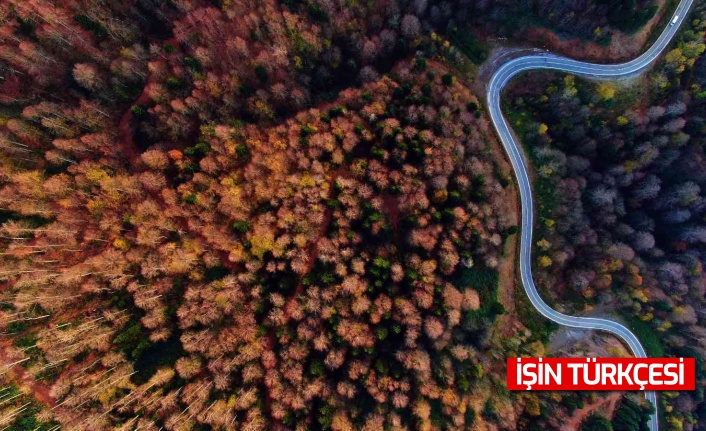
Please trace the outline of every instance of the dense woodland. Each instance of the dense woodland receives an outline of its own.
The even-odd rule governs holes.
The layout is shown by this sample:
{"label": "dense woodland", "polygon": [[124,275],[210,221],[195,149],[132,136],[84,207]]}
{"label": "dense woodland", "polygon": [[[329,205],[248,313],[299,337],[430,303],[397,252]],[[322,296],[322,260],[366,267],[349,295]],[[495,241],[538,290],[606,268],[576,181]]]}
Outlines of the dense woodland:
{"label": "dense woodland", "polygon": [[[614,31],[633,31],[654,13],[651,2],[547,2],[389,1],[349,2],[284,0],[236,1],[179,0],[93,1],[12,0],[0,3],[0,360],[0,424],[4,429],[151,430],[462,430],[473,426],[507,429],[534,429],[558,426],[548,415],[559,403],[568,412],[590,400],[572,396],[552,400],[504,391],[501,359],[508,355],[542,353],[551,328],[526,305],[518,307],[526,329],[499,325],[518,320],[507,314],[498,296],[499,264],[514,253],[503,246],[516,232],[511,174],[480,101],[463,82],[488,53],[473,34],[507,35],[535,22],[589,39]],[[653,308],[654,322],[672,322],[671,337],[697,336],[677,328],[696,328],[696,303],[667,297],[675,292],[693,292],[699,276],[687,262],[700,262],[698,224],[683,221],[676,227],[683,250],[656,234],[651,257],[683,269],[683,279],[664,296],[637,304]],[[660,113],[658,124],[684,161],[699,153],[694,140],[682,137],[696,124],[699,88],[675,84],[700,67],[698,46],[671,53],[664,73],[654,75],[653,84],[684,108],[673,117],[684,121],[665,127],[675,113]],[[556,258],[576,241],[558,230],[549,232],[546,258],[554,259],[547,281],[573,276],[569,259]],[[674,404],[683,416],[697,408],[698,400],[680,396]],[[540,120],[553,127],[536,138],[559,140],[563,129],[547,118]],[[587,104],[578,92],[562,104],[565,113]],[[666,318],[664,307],[685,307],[683,321]],[[626,399],[618,410],[633,418],[640,407]],[[636,255],[622,265],[643,268],[637,254],[649,251],[635,248]],[[595,237],[617,235],[607,220]],[[644,167],[665,184],[659,164]],[[684,208],[698,218],[699,204],[689,201]],[[607,293],[590,284],[588,300]],[[609,275],[620,281],[627,270],[611,268]],[[653,218],[674,208],[654,208]],[[604,110],[590,115],[611,116],[609,105]]]}
{"label": "dense woodland", "polygon": [[[523,1],[515,0],[461,0],[454,2],[445,2],[426,8],[429,22],[434,26],[445,25],[451,30],[464,24],[469,23],[490,33],[516,38],[526,26],[537,24],[546,26],[565,36],[577,36],[587,40],[593,40],[602,44],[609,44],[613,33],[617,31],[633,33],[643,27],[658,11],[658,2],[651,0],[598,0],[594,1],[538,0]],[[415,4],[433,3],[426,0],[416,0]]]}
{"label": "dense woodland", "polygon": [[[342,90],[333,101],[306,110],[316,92],[334,88],[321,78],[329,69],[315,62],[346,63],[351,59],[331,44],[336,26],[318,27],[309,17],[272,2],[232,5],[167,4],[161,7],[59,9],[36,1],[3,5],[2,206],[2,328],[12,344],[4,346],[6,360],[47,385],[52,413],[38,415],[69,429],[232,429],[462,429],[477,420],[471,398],[474,388],[486,384],[490,324],[504,308],[495,300],[498,262],[504,240],[517,229],[508,220],[510,174],[491,147],[492,131],[475,98],[449,71],[420,57],[400,63],[389,76],[368,75],[362,88]],[[409,17],[403,23],[403,41],[417,38],[420,31]],[[18,400],[5,406],[4,418],[18,418]],[[173,26],[173,37],[162,39],[167,25]],[[143,34],[152,31],[155,39],[146,46]]]}
{"label": "dense woodland", "polygon": [[[706,117],[706,60],[704,38],[706,12],[701,4],[689,29],[682,32],[677,42],[644,81],[620,85],[587,83],[571,76],[549,77],[551,84],[539,92],[516,91],[508,98],[512,121],[521,134],[534,163],[539,216],[535,248],[535,261],[539,284],[562,304],[574,302],[576,310],[618,310],[643,341],[648,352],[655,356],[696,356],[702,364],[706,354],[706,277],[702,268],[706,257],[706,178],[704,174]],[[662,398],[668,430],[704,430],[706,406],[702,384],[695,393],[669,394]],[[697,373],[702,382],[705,376],[703,366],[699,364]]]}

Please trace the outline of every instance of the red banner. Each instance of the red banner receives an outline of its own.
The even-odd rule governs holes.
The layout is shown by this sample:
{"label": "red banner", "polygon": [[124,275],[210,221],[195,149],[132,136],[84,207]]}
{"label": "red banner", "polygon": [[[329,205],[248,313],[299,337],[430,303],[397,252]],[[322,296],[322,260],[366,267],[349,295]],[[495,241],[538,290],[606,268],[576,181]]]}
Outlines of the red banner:
{"label": "red banner", "polygon": [[509,390],[695,390],[695,358],[507,358],[507,386]]}

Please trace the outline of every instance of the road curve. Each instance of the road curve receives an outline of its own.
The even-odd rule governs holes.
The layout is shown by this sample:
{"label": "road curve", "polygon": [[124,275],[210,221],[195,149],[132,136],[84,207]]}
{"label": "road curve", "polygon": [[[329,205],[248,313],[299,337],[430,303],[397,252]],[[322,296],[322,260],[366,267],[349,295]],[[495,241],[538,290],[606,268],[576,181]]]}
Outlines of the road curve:
{"label": "road curve", "polygon": [[[651,47],[640,56],[626,63],[610,65],[586,63],[548,53],[518,57],[503,64],[493,75],[487,87],[487,102],[493,123],[511,162],[519,187],[522,217],[520,247],[520,273],[523,286],[533,306],[545,317],[561,325],[586,329],[604,330],[621,338],[629,346],[635,357],[647,357],[646,352],[637,337],[627,328],[621,324],[607,319],[571,316],[557,312],[546,304],[539,294],[532,278],[531,258],[534,211],[533,197],[525,159],[501,111],[501,93],[506,84],[519,73],[530,70],[556,70],[572,73],[589,79],[600,80],[613,80],[629,78],[641,74],[669,44],[687,15],[694,0],[681,0],[668,25]],[[645,395],[655,408],[655,412],[650,419],[650,430],[658,431],[658,414],[657,397],[654,391],[648,391]]]}

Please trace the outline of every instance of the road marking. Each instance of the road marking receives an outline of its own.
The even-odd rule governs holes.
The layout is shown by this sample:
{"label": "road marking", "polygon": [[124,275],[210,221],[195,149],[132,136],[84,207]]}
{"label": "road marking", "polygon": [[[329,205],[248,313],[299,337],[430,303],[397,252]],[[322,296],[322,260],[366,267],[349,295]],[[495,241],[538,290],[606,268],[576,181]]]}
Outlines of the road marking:
{"label": "road marking", "polygon": [[[694,0],[681,0],[672,18],[671,24],[667,25],[654,44],[638,57],[628,62],[614,65],[593,64],[553,55],[529,55],[516,58],[502,65],[492,76],[487,88],[487,101],[493,123],[512,165],[519,186],[522,218],[520,245],[520,272],[523,286],[533,306],[545,317],[564,326],[588,329],[604,330],[620,337],[630,348],[636,357],[648,357],[638,338],[627,328],[619,323],[606,319],[569,316],[558,312],[549,307],[541,298],[534,283],[531,272],[531,251],[534,208],[530,182],[524,158],[501,111],[500,102],[501,91],[512,78],[523,71],[538,69],[558,70],[596,79],[624,79],[639,75],[654,61],[669,44],[686,17]],[[657,397],[655,391],[646,391],[645,395],[655,408],[655,412],[650,419],[650,431],[658,431],[658,414]]]}

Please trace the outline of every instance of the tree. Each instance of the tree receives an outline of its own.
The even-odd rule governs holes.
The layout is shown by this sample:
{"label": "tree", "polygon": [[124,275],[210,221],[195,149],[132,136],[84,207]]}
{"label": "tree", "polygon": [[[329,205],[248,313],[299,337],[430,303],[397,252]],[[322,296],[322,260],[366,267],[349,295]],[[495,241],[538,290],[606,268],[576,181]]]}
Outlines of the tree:
{"label": "tree", "polygon": [[152,169],[157,170],[163,170],[167,168],[169,164],[169,161],[166,154],[164,152],[157,150],[150,150],[142,153],[141,158],[146,165]]}
{"label": "tree", "polygon": [[84,63],[77,63],[73,69],[73,76],[77,83],[86,89],[92,91],[100,90],[105,86],[97,70],[93,65]]}
{"label": "tree", "polygon": [[581,431],[613,431],[614,429],[612,424],[610,420],[599,414],[595,413],[591,415],[581,423]]}
{"label": "tree", "polygon": [[418,18],[413,15],[405,15],[402,19],[400,27],[401,32],[404,37],[408,39],[413,39],[419,36],[421,29],[421,25]]}
{"label": "tree", "polygon": [[645,431],[649,430],[648,420],[653,411],[652,406],[642,406],[638,404],[629,397],[626,397],[619,408],[614,415],[612,422],[613,429],[616,431]]}

